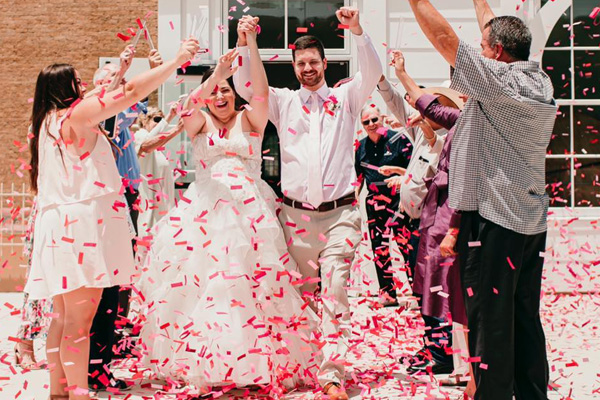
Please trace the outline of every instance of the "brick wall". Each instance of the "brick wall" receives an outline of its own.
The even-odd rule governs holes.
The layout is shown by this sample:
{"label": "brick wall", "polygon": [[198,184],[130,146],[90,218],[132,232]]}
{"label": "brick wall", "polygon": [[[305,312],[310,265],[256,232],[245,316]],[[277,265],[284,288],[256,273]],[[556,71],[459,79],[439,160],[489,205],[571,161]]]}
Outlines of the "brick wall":
{"label": "brick wall", "polygon": [[[115,36],[118,31],[124,33],[128,27],[135,27],[136,18],[142,18],[150,11],[154,11],[148,20],[150,31],[156,46],[158,42],[157,29],[158,0],[24,0],[16,1],[2,0],[0,4],[0,92],[3,97],[2,122],[0,129],[0,182],[19,183],[27,179],[27,173],[22,179],[11,171],[11,165],[17,167],[21,164],[18,159],[29,160],[29,152],[25,150],[20,152],[18,147],[12,143],[16,140],[26,144],[26,131],[29,124],[31,105],[27,100],[33,97],[36,77],[42,68],[56,62],[71,63],[78,69],[84,81],[90,82],[97,67],[99,57],[117,57],[126,44]],[[146,42],[140,39],[136,56],[142,57],[149,51]]]}

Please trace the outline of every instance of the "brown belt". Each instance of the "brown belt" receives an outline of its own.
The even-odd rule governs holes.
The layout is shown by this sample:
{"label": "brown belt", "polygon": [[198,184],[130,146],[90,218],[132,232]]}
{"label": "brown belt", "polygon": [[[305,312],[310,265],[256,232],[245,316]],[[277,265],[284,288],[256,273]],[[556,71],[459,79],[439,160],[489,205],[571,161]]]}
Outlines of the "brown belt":
{"label": "brown belt", "polygon": [[316,208],[312,207],[309,203],[305,203],[300,201],[293,200],[283,195],[283,203],[293,208],[306,210],[311,211],[323,212],[330,211],[343,206],[353,204],[356,200],[355,195],[351,193],[336,200],[322,203]]}

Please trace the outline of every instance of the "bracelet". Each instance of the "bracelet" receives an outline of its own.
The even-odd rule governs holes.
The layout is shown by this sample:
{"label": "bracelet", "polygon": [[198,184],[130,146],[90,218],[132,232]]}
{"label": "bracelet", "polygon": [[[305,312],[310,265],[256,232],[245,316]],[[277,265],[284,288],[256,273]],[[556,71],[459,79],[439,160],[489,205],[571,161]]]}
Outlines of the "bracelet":
{"label": "bracelet", "polygon": [[447,235],[458,236],[459,232],[459,229],[457,228],[449,228],[447,234]]}

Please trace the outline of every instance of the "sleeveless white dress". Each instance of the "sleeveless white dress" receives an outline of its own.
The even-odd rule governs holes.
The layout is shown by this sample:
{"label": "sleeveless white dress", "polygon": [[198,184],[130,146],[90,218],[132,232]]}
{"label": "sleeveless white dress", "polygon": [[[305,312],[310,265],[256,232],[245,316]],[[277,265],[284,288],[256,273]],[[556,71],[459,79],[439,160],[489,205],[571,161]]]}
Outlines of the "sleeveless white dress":
{"label": "sleeveless white dress", "polygon": [[132,236],[128,220],[128,209],[121,191],[122,185],[110,144],[104,136],[99,136],[93,150],[80,156],[70,153],[60,138],[60,129],[67,114],[60,118],[53,112],[48,114],[41,128],[38,151],[39,161],[37,204],[38,210],[35,222],[30,273],[24,291],[28,293],[30,299],[48,298],[84,287],[102,288],[131,284],[137,276],[131,245]]}
{"label": "sleeveless white dress", "polygon": [[272,396],[283,387],[315,383],[321,356],[315,352],[318,342],[313,335],[318,332],[316,315],[306,306],[292,283],[299,279],[294,262],[288,253],[283,233],[276,214],[276,198],[274,192],[261,178],[261,135],[249,132],[241,132],[241,112],[228,140],[215,134],[197,134],[192,143],[197,164],[195,180],[174,209],[155,226],[155,237],[144,263],[144,270],[138,286],[145,301],[142,318],[146,320],[141,332],[143,363],[152,368],[159,378],[169,378],[193,384],[199,389],[218,386],[272,385]]}

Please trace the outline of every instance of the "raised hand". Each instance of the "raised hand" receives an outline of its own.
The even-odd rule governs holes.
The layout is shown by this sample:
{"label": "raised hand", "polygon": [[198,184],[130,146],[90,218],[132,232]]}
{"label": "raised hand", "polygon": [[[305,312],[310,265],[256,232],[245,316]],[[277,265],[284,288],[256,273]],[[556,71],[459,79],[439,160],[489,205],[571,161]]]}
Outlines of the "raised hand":
{"label": "raised hand", "polygon": [[150,65],[150,69],[155,68],[163,64],[163,60],[160,54],[157,49],[153,49],[149,52],[148,59]]}
{"label": "raised hand", "polygon": [[394,116],[390,116],[383,114],[381,116],[384,124],[387,125],[393,129],[397,129],[403,127],[402,123],[396,118]]}
{"label": "raised hand", "polygon": [[405,59],[403,53],[399,50],[396,50],[392,51],[392,59],[390,65],[394,66],[397,72],[401,72],[401,73],[405,72]]}
{"label": "raised hand", "polygon": [[253,17],[249,15],[244,15],[239,19],[237,27],[238,39],[237,46],[246,46],[247,42],[248,34],[256,33],[256,28],[258,23],[259,17]]}
{"label": "raised hand", "polygon": [[341,24],[348,26],[352,33],[357,35],[361,35],[363,31],[359,19],[359,10],[355,8],[351,7],[342,7],[336,11],[336,16]]}
{"label": "raised hand", "polygon": [[183,42],[177,54],[176,59],[179,65],[185,64],[186,62],[190,61],[194,58],[200,47],[197,39],[193,38],[189,38]]}
{"label": "raised hand", "polygon": [[135,54],[135,47],[132,45],[128,45],[123,51],[120,55],[120,60],[121,68],[126,70],[130,67]]}
{"label": "raised hand", "polygon": [[238,51],[234,48],[224,55],[220,57],[217,65],[214,72],[215,76],[219,82],[227,79],[233,75],[237,71],[238,67],[232,68],[233,63],[239,55]]}

